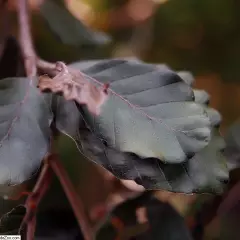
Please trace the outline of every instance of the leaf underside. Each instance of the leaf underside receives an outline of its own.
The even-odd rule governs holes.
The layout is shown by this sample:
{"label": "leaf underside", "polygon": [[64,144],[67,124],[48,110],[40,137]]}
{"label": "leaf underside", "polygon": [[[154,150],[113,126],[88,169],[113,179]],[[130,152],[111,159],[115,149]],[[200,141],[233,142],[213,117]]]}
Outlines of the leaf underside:
{"label": "leaf underside", "polygon": [[0,138],[0,184],[9,184],[7,185],[19,184],[31,177],[33,173],[37,171],[43,158],[49,149],[50,135],[50,126],[52,119],[51,107],[50,104],[51,98],[39,92],[36,86],[36,79],[30,80],[26,78],[6,78],[1,80],[0,81]]}
{"label": "leaf underside", "polygon": [[[119,60],[101,60],[96,64],[76,63],[71,65],[71,67],[81,70],[90,77],[85,78],[92,82],[92,77],[102,84],[110,82],[109,99],[102,107],[100,116],[92,116],[84,106],[78,106],[79,112],[84,122],[80,119],[79,136],[69,134],[88,157],[110,171],[118,178],[133,180],[147,189],[163,189],[175,192],[209,192],[213,193],[221,192],[228,175],[221,152],[223,148],[220,135],[212,128],[219,120],[218,115],[208,109],[206,105],[194,102],[194,93],[189,85],[184,82],[176,73],[166,67],[162,68],[156,67],[152,64],[145,64],[134,61]],[[56,123],[67,122],[63,119],[56,118]],[[67,124],[59,130],[66,133]]]}

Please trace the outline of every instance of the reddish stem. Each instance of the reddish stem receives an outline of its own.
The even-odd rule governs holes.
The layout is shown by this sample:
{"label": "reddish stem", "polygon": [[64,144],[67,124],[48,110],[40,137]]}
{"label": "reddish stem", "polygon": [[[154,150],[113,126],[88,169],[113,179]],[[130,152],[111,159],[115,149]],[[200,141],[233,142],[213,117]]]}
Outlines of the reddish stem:
{"label": "reddish stem", "polygon": [[36,217],[35,214],[29,222],[27,228],[27,238],[25,239],[30,240],[34,240],[36,225]]}
{"label": "reddish stem", "polygon": [[57,176],[60,182],[69,201],[72,207],[77,220],[80,228],[81,228],[85,240],[89,240],[93,239],[92,232],[93,232],[83,205],[76,192],[65,170],[62,165],[61,165],[57,155],[52,155],[49,160],[49,163],[54,172]]}
{"label": "reddish stem", "polygon": [[41,59],[37,59],[37,66],[40,70],[44,72],[44,75],[46,72],[49,76],[54,77],[59,73],[56,68],[56,63],[51,63]]}
{"label": "reddish stem", "polygon": [[17,0],[18,7],[18,11],[19,31],[20,29],[19,35],[19,39],[21,48],[25,63],[25,67],[26,73],[28,77],[32,77],[36,76],[37,71],[36,62],[36,54],[33,45],[31,33],[30,28],[29,12],[28,5],[28,1],[26,0]]}
{"label": "reddish stem", "polygon": [[51,174],[48,162],[45,162],[42,169],[39,177],[32,192],[27,199],[25,204],[27,212],[26,213],[20,226],[19,231],[20,232],[24,225],[27,224],[27,240],[33,240],[34,236],[36,221],[35,217],[37,208],[41,200],[45,194],[47,190],[50,185],[51,178]]}

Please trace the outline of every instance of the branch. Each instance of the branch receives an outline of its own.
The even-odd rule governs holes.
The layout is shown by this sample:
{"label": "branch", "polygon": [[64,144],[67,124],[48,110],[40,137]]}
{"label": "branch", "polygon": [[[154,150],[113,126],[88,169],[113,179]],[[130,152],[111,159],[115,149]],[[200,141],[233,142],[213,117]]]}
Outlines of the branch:
{"label": "branch", "polygon": [[36,218],[35,214],[29,222],[28,222],[26,238],[27,240],[31,240],[35,239],[34,235],[35,237],[36,222]]}
{"label": "branch", "polygon": [[50,185],[52,174],[51,174],[48,162],[48,157],[44,163],[44,164],[39,177],[32,192],[27,199],[25,205],[26,209],[26,213],[20,226],[19,231],[19,233],[26,224],[27,226],[27,240],[32,240],[34,239],[34,235],[36,223],[36,214],[37,208],[41,200],[45,194],[47,190]]}
{"label": "branch", "polygon": [[74,188],[65,170],[60,163],[58,156],[54,154],[50,156],[49,163],[54,172],[57,176],[60,182],[69,201],[71,205],[77,220],[80,228],[82,231],[85,240],[89,240],[93,239],[91,226],[83,205]]}
{"label": "branch", "polygon": [[26,73],[28,77],[32,77],[36,76],[37,71],[36,62],[36,54],[33,45],[31,33],[30,28],[29,12],[28,5],[28,1],[26,0],[19,0],[17,1],[18,7],[18,19],[20,32],[19,35],[19,39],[22,52],[24,60]]}

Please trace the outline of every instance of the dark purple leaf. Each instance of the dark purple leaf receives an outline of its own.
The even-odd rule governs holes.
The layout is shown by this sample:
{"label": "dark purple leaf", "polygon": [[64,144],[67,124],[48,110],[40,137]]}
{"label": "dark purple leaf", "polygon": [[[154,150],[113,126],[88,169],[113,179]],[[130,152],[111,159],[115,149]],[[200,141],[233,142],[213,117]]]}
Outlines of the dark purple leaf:
{"label": "dark purple leaf", "polygon": [[[119,178],[133,180],[148,189],[163,189],[175,192],[222,192],[224,183],[228,178],[228,172],[224,164],[224,157],[220,154],[224,146],[222,139],[218,133],[213,131],[213,127],[220,122],[216,111],[211,111],[204,105],[193,102],[193,92],[190,86],[183,81],[176,73],[165,67],[157,68],[152,64],[144,64],[137,61],[116,60],[100,60],[99,63],[93,65],[83,62],[73,64],[72,67],[82,70],[85,74],[85,79],[97,85],[110,83],[109,98],[103,105],[99,116],[94,116],[84,107],[78,106],[84,121],[79,120],[79,136],[69,134],[89,158],[110,171]],[[67,119],[56,118],[56,123],[67,123]],[[66,132],[67,124],[60,131]],[[101,83],[96,83],[94,78]],[[74,113],[68,112],[68,116]],[[67,116],[66,112],[63,116]]]}
{"label": "dark purple leaf", "polygon": [[19,184],[29,179],[39,168],[42,160],[48,151],[50,140],[50,125],[52,121],[51,102],[51,96],[43,95],[36,87],[36,79],[31,80],[27,78],[6,78],[1,80],[0,81],[0,152],[0,184],[6,184],[8,185]]}

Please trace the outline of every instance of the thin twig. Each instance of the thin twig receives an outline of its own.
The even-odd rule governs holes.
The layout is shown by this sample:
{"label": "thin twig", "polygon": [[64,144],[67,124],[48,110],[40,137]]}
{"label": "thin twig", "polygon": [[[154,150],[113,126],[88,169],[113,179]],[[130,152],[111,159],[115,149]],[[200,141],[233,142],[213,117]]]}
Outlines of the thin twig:
{"label": "thin twig", "polygon": [[35,217],[37,208],[41,200],[45,194],[47,190],[50,185],[51,178],[51,174],[48,162],[46,161],[44,164],[39,177],[36,183],[32,192],[27,199],[25,204],[27,212],[26,213],[20,226],[19,231],[20,232],[25,225],[26,223],[27,225],[27,236],[28,236],[27,240],[33,240],[34,233],[35,231],[35,227],[36,223],[34,219]]}
{"label": "thin twig", "polygon": [[51,155],[49,161],[49,163],[54,172],[57,176],[60,182],[69,201],[71,205],[75,215],[80,228],[81,228],[83,235],[85,240],[91,240],[93,239],[92,232],[93,232],[86,213],[82,202],[76,193],[76,192],[65,170],[62,165],[61,165],[57,155]]}
{"label": "thin twig", "polygon": [[36,54],[33,45],[31,33],[30,28],[30,23],[29,14],[28,1],[26,0],[19,0],[17,1],[18,7],[18,11],[19,31],[19,39],[21,48],[25,63],[25,67],[26,73],[28,77],[32,77],[36,76],[37,71],[36,62]]}

